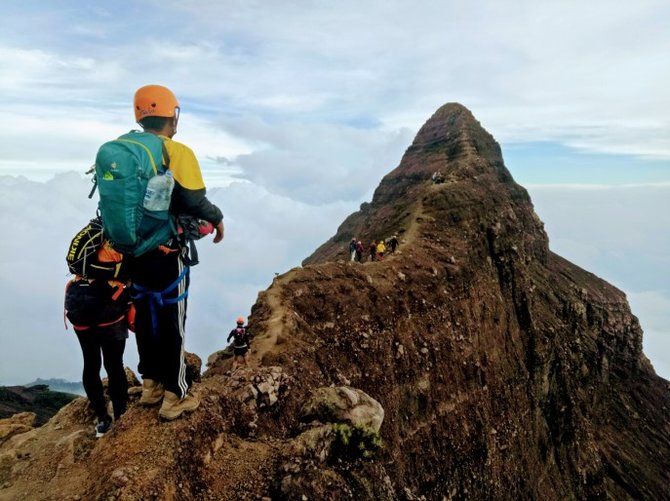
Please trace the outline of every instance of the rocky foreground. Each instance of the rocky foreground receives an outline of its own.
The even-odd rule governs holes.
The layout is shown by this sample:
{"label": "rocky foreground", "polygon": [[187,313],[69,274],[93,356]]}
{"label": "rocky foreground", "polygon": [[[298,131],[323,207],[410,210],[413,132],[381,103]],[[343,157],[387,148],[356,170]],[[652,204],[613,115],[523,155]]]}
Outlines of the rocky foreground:
{"label": "rocky foreground", "polygon": [[[249,320],[251,331],[259,334],[253,341],[251,367],[230,372],[230,360],[222,353],[212,355],[201,381],[194,385],[203,403],[194,414],[174,422],[160,423],[156,408],[142,408],[134,402],[108,435],[96,441],[92,433],[92,417],[84,399],[76,399],[42,427],[24,429],[0,439],[0,499],[217,499],[346,499],[369,500],[462,499],[668,499],[670,480],[670,385],[656,374],[642,351],[642,332],[622,291],[549,251],[548,238],[525,189],[514,182],[504,164],[499,146],[462,105],[446,104],[423,126],[397,168],[385,176],[370,202],[345,220],[334,235],[299,267],[277,277],[269,289],[260,293]],[[400,250],[378,262],[350,263],[347,246],[352,237],[376,240],[398,234]],[[440,170],[445,182],[435,184],[430,177]]]}

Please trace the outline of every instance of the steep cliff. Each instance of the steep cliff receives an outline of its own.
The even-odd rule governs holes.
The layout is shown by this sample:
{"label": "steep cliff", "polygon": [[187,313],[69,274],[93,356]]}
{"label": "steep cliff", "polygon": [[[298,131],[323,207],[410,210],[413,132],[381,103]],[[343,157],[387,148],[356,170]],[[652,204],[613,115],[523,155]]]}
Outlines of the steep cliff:
{"label": "steep cliff", "polygon": [[[642,352],[642,332],[622,291],[550,252],[546,235],[525,189],[515,183],[504,165],[499,146],[463,106],[447,103],[422,127],[397,168],[384,177],[371,200],[344,221],[333,237],[295,269],[277,277],[269,289],[260,293],[249,322],[254,338],[249,368],[230,373],[230,360],[215,353],[197,389],[203,404],[190,418],[160,424],[156,411],[133,404],[109,434],[96,442],[90,435],[90,414],[83,399],[76,400],[44,426],[12,437],[0,449],[0,499],[294,499],[586,499],[667,499],[670,482],[670,386],[657,376]],[[352,237],[376,240],[398,234],[401,248],[379,262],[349,262],[347,246]],[[431,182],[435,171],[442,171],[444,183]]]}

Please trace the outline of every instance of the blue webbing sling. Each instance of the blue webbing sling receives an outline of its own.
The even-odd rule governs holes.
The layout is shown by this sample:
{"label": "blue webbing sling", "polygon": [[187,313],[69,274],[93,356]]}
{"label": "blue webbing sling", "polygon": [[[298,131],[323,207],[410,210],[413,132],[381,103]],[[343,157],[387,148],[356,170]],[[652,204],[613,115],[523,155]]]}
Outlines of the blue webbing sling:
{"label": "blue webbing sling", "polygon": [[166,298],[165,295],[173,291],[184,278],[190,267],[185,266],[177,279],[165,289],[162,291],[155,291],[135,283],[132,286],[133,292],[130,297],[134,300],[148,298],[150,307],[152,326],[152,334],[156,337],[158,323],[157,319],[156,306],[161,307],[168,304],[174,304],[185,299],[188,295],[188,290],[174,298]]}

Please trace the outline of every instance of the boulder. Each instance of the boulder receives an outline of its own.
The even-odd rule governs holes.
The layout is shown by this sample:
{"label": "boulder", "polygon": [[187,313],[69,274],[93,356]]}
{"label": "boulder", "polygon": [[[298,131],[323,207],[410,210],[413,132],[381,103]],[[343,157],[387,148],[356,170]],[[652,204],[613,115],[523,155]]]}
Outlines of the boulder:
{"label": "boulder", "polygon": [[384,410],[380,403],[361,390],[347,386],[323,387],[316,390],[302,407],[301,416],[303,421],[315,421],[335,423],[344,422],[354,426],[367,427],[378,433],[384,418]]}

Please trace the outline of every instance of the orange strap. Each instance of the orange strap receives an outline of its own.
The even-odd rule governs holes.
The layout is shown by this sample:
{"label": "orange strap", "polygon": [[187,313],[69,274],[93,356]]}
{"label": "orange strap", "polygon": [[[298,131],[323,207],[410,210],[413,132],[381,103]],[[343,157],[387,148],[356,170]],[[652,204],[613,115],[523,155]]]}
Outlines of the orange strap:
{"label": "orange strap", "polygon": [[113,325],[124,319],[125,319],[126,315],[124,313],[122,316],[113,321],[99,324],[95,326],[84,326],[74,325],[73,323],[73,328],[76,330],[83,331],[88,330],[94,327],[104,327]]}
{"label": "orange strap", "polygon": [[[117,288],[116,292],[112,295],[112,299],[116,301],[124,291],[124,284],[120,282],[115,282],[113,286]],[[110,285],[112,285],[112,282],[110,282]]]}
{"label": "orange strap", "polygon": [[158,249],[160,250],[167,255],[173,252],[177,252],[180,250],[178,249],[172,249],[164,245],[160,245]]}

